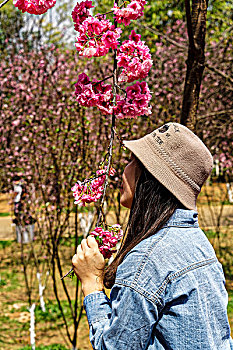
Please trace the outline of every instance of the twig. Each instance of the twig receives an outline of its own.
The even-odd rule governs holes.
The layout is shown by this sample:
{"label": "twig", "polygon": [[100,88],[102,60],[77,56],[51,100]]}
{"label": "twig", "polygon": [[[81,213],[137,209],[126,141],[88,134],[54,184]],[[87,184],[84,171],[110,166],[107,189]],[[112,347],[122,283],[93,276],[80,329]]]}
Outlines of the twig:
{"label": "twig", "polygon": [[233,111],[233,109],[227,109],[229,110],[224,110],[220,111],[212,112],[205,115],[201,115],[197,116],[198,121],[204,119],[208,117],[214,116],[221,115],[229,113],[232,113]]}
{"label": "twig", "polygon": [[53,250],[52,263],[52,268],[53,272],[52,275],[53,285],[53,289],[55,294],[59,309],[62,315],[63,320],[65,325],[66,331],[67,336],[70,342],[71,344],[72,342],[72,340],[70,334],[69,329],[66,318],[64,314],[62,306],[59,298],[58,293],[56,282],[56,278],[55,269],[56,269],[55,264],[55,253]]}
{"label": "twig", "polygon": [[219,48],[226,38],[226,34],[227,34],[233,30],[233,26],[231,26],[225,30],[221,35],[223,38],[222,40],[218,41],[216,45],[212,46],[209,45],[205,48],[207,48],[207,51],[213,51]]}
{"label": "twig", "polygon": [[113,77],[113,74],[105,78],[100,81],[94,82],[92,82],[93,87],[94,86],[103,82]]}
{"label": "twig", "polygon": [[67,273],[60,278],[62,280],[63,279],[73,272],[73,267],[67,272],[69,273]]}
{"label": "twig", "polygon": [[0,8],[1,8],[6,4],[7,4],[9,0],[6,0],[0,4]]}
{"label": "twig", "polygon": [[167,35],[160,32],[151,27],[145,25],[141,23],[134,23],[138,26],[143,27],[143,28],[148,30],[153,33],[163,38],[168,42],[179,48],[183,49],[181,50],[186,50],[187,48],[187,46],[177,43],[176,41],[172,39],[168,36]]}
{"label": "twig", "polygon": [[223,77],[227,80],[232,84],[233,84],[233,79],[228,75],[224,73],[218,69],[214,67],[213,67],[206,63],[205,66],[205,67],[211,71],[212,71]]}
{"label": "twig", "polygon": [[111,10],[113,11],[109,11],[105,13],[101,14],[97,14],[93,17],[97,17],[106,16],[104,15],[112,13],[115,11]]}
{"label": "twig", "polygon": [[124,92],[126,95],[127,97],[127,93],[126,90],[122,88],[117,84],[116,83],[116,87]]}
{"label": "twig", "polygon": [[[101,14],[94,15],[96,16],[94,17],[106,16],[104,15],[109,14],[115,12],[112,10],[105,13]],[[124,6],[125,4],[126,3],[130,1],[125,1],[118,7],[120,8]]]}

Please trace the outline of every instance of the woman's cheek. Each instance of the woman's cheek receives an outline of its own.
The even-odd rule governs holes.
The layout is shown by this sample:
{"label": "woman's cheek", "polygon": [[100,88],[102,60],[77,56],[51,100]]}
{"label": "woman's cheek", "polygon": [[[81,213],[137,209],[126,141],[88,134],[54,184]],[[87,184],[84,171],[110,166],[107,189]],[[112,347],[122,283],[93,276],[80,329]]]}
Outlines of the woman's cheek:
{"label": "woman's cheek", "polygon": [[121,193],[120,204],[128,208],[131,208],[132,203],[134,194],[133,189],[128,183],[125,183],[122,191]]}

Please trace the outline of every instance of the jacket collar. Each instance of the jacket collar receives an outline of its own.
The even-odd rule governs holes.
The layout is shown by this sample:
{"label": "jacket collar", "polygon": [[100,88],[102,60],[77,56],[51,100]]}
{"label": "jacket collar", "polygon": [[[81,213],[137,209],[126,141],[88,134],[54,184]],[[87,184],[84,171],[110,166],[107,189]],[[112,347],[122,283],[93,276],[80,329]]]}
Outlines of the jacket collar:
{"label": "jacket collar", "polygon": [[191,210],[180,209],[176,209],[174,213],[163,227],[179,226],[180,227],[199,227],[198,222],[198,215],[197,211]]}

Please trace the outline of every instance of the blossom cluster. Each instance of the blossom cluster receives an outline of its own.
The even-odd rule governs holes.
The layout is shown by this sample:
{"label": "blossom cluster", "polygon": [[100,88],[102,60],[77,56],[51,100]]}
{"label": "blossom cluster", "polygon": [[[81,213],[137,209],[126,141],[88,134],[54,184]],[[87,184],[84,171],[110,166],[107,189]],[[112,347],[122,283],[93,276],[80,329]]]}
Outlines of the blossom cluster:
{"label": "blossom cluster", "polygon": [[113,110],[113,106],[112,106],[111,102],[113,98],[112,90],[112,86],[109,84],[103,84],[103,82],[99,82],[94,79],[92,83],[89,78],[85,73],[81,73],[78,78],[78,80],[74,87],[76,88],[75,93],[79,104],[86,107],[91,107],[96,106],[106,114],[111,114]]}
{"label": "blossom cluster", "polygon": [[123,8],[120,5],[120,7],[115,3],[113,8],[112,9],[114,13],[115,20],[119,23],[126,24],[124,25],[129,25],[131,21],[131,20],[135,20],[142,16],[143,16],[143,12],[146,1],[144,0],[133,0],[135,1],[131,1],[127,6]]}
{"label": "blossom cluster", "polygon": [[114,224],[116,225],[108,226],[108,230],[103,229],[105,228],[99,227],[97,227],[89,234],[95,238],[98,244],[100,252],[101,252],[104,257],[104,258],[108,259],[110,258],[112,254],[116,252],[116,249],[114,249],[119,241],[120,241],[123,235],[123,230],[122,230],[120,225],[118,224]]}
{"label": "blossom cluster", "polygon": [[147,115],[151,114],[151,108],[149,107],[149,103],[151,99],[151,95],[150,91],[146,82],[141,82],[137,81],[136,83],[132,85],[127,87],[125,93],[125,97],[117,94],[116,99],[116,106],[113,105],[112,98],[113,100],[112,86],[109,84],[104,84],[101,82],[91,82],[88,76],[84,73],[79,75],[75,91],[77,98],[78,103],[85,107],[96,106],[105,114],[112,114],[113,111],[117,118],[135,118],[141,115]]}
{"label": "blossom cluster", "polygon": [[80,25],[82,25],[83,21],[89,17],[90,16],[89,9],[93,8],[92,1],[90,0],[86,0],[88,1],[82,1],[81,3],[77,3],[77,4],[73,10],[72,13],[72,17],[76,31],[78,31]]}
{"label": "blossom cluster", "polygon": [[13,0],[13,3],[15,7],[16,7],[24,13],[25,12],[27,12],[31,14],[40,15],[45,13],[56,4],[56,0]]}
{"label": "blossom cluster", "polygon": [[[100,169],[96,171],[96,175],[92,178],[88,179],[83,182],[77,181],[77,183],[70,189],[73,191],[73,195],[75,199],[75,204],[79,204],[81,206],[85,206],[86,203],[90,203],[98,201],[101,197],[104,189],[103,185],[105,181],[106,177],[107,167],[103,168],[105,169]],[[112,177],[115,173],[115,169],[111,168],[110,167],[109,174]]]}
{"label": "blossom cluster", "polygon": [[145,81],[141,82],[137,81],[136,83],[126,88],[126,98],[117,96],[117,104],[115,110],[116,117],[120,119],[127,118],[136,118],[141,115],[147,115],[151,114],[151,107],[149,107],[149,103],[152,97],[148,86]]}
{"label": "blossom cluster", "polygon": [[118,66],[123,67],[123,71],[121,73],[119,77],[119,81],[122,82],[124,81],[129,82],[140,79],[144,79],[148,74],[152,66],[153,62],[151,59],[150,51],[148,46],[144,44],[144,42],[140,40],[141,35],[135,33],[134,29],[130,35],[128,40],[124,41],[118,50],[117,57]]}
{"label": "blossom cluster", "polygon": [[72,17],[74,22],[75,29],[78,33],[77,37],[77,41],[75,44],[76,49],[79,51],[80,56],[93,57],[105,56],[108,52],[110,48],[116,49],[119,43],[118,40],[122,31],[120,28],[116,28],[110,21],[106,19],[104,15],[101,15],[97,17],[90,16],[89,12],[88,10],[92,7],[92,2],[88,0],[82,2],[77,4],[72,13]]}

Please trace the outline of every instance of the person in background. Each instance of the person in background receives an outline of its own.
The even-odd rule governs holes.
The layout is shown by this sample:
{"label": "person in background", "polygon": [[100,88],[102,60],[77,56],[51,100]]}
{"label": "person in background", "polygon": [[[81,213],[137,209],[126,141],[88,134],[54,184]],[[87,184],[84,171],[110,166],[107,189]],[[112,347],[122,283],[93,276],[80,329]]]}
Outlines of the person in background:
{"label": "person in background", "polygon": [[[228,299],[222,267],[217,259],[213,248],[199,226],[196,202],[202,186],[212,171],[213,160],[209,151],[200,139],[187,128],[177,123],[168,123],[140,139],[123,142],[132,153],[131,161],[124,169],[121,193],[121,204],[130,209],[128,226],[120,248],[113,262],[105,270],[105,260],[99,251],[97,241],[92,237],[83,240],[72,260],[74,270],[82,284],[82,289],[84,296],[84,304],[90,328],[90,340],[94,350],[231,350],[233,346],[227,314],[227,305]],[[104,286],[111,289],[110,299],[105,295]]]}
{"label": "person in background", "polygon": [[13,179],[13,196],[14,212],[15,218],[19,220],[22,213],[22,205],[23,187],[23,181],[19,176],[15,175]]}

